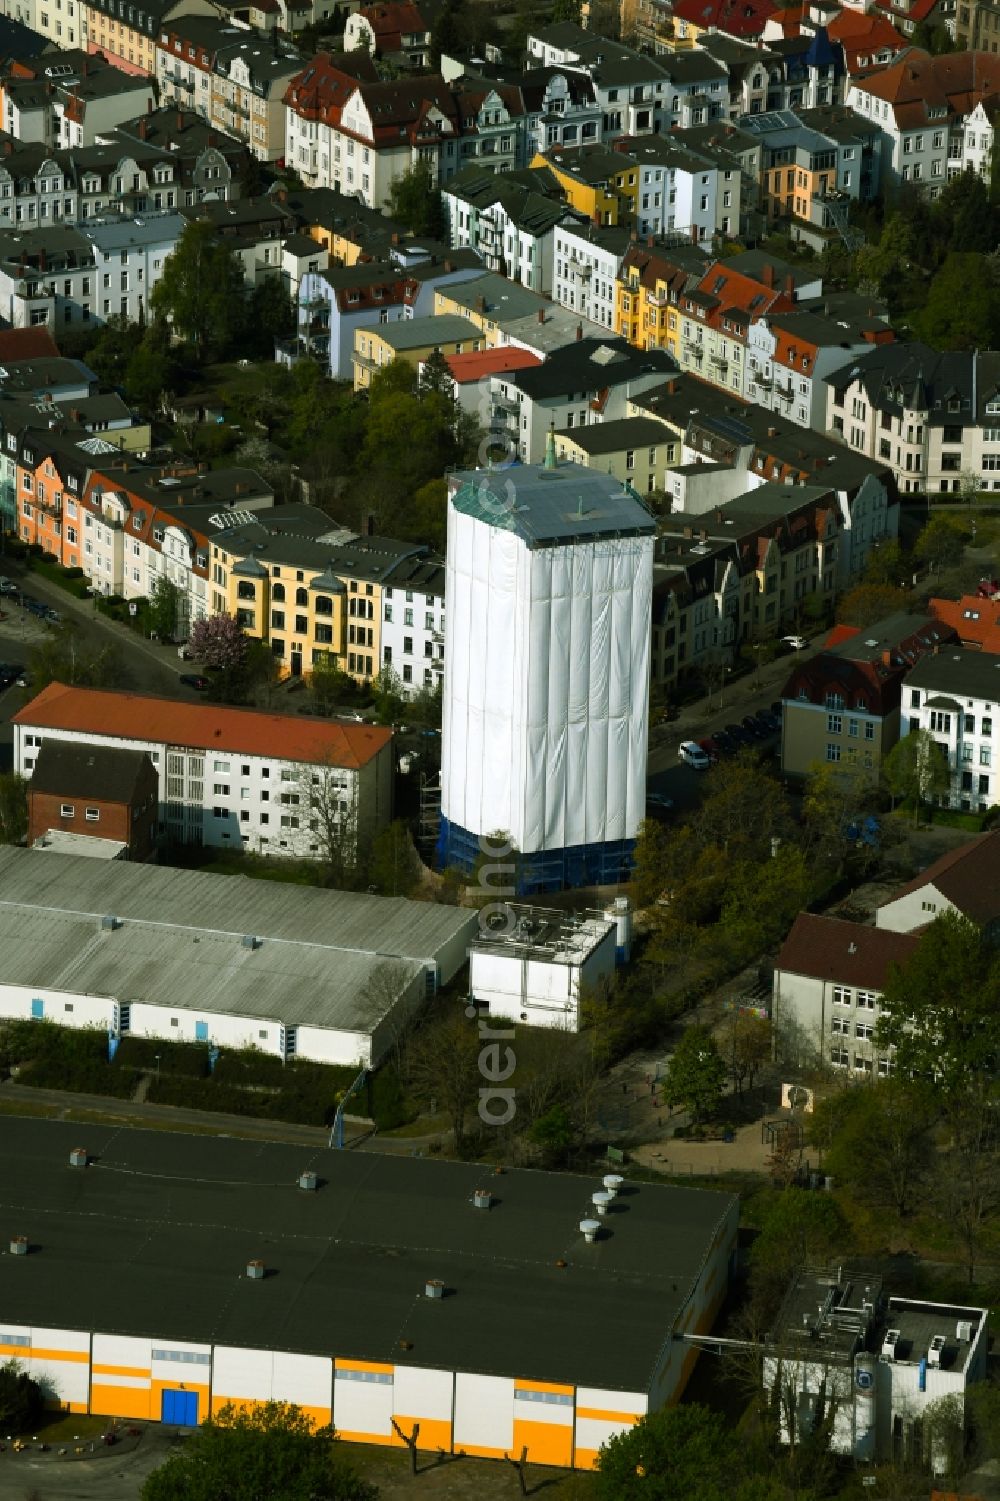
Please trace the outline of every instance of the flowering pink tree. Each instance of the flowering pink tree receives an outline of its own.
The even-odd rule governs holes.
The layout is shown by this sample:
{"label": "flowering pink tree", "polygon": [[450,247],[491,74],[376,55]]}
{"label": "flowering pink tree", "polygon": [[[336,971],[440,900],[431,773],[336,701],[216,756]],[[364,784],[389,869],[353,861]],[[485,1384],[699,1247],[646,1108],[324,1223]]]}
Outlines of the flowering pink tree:
{"label": "flowering pink tree", "polygon": [[233,616],[224,613],[196,621],[190,633],[189,649],[194,657],[211,670],[228,671],[241,668],[245,664],[249,642],[248,638]]}

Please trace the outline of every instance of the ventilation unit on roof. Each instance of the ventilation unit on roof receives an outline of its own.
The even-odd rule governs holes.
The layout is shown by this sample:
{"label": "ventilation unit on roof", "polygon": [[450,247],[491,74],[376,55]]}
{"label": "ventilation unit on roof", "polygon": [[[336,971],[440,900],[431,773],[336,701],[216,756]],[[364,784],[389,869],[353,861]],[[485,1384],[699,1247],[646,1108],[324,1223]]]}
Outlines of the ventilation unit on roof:
{"label": "ventilation unit on roof", "polygon": [[27,1254],[28,1250],[28,1241],[26,1236],[19,1235],[11,1237],[9,1245],[10,1254],[13,1256],[23,1256]]}
{"label": "ventilation unit on roof", "polygon": [[594,1243],[601,1229],[599,1220],[587,1218],[580,1222],[580,1231],[584,1236],[586,1243],[590,1244]]}

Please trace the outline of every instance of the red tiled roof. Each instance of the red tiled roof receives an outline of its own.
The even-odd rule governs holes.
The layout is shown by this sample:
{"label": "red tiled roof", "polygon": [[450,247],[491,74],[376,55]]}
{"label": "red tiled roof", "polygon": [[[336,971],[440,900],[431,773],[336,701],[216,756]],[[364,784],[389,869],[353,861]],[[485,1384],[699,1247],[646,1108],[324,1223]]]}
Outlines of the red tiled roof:
{"label": "red tiled roof", "polygon": [[673,7],[673,16],[702,29],[712,28],[735,37],[758,36],[763,30],[768,17],[778,8],[774,0],[675,0]]}
{"label": "red tiled roof", "polygon": [[533,367],[542,363],[541,358],[531,351],[512,347],[506,347],[456,354],[446,357],[446,362],[453,377],[460,384],[470,383],[486,375]]}
{"label": "red tiled roof", "polygon": [[904,964],[912,954],[919,940],[916,934],[894,932],[844,920],[800,912],[780,951],[775,966],[777,971],[806,976],[826,981],[876,990],[884,988],[890,964]]}
{"label": "red tiled roof", "polygon": [[823,649],[828,650],[861,633],[859,628],[848,625],[838,624],[833,627],[828,634],[823,644]]}
{"label": "red tiled roof", "polygon": [[393,738],[390,728],[330,721],[208,704],[193,704],[135,694],[66,686],[54,681],[14,716],[14,722],[44,729],[71,731],[97,736],[162,742],[207,750],[222,750],[358,770],[374,758]]}
{"label": "red tiled roof", "polygon": [[[930,118],[928,111],[938,107],[964,116],[980,101],[1000,95],[1000,57],[983,52],[963,52],[933,56],[918,48],[910,47],[892,64],[861,73],[858,77],[857,87],[892,105],[897,123],[906,126],[920,124]],[[911,19],[920,20],[915,6],[909,13]]]}
{"label": "red tiled roof", "polygon": [[954,628],[963,645],[977,647],[986,652],[1000,654],[1000,601],[987,599],[972,595],[966,595],[959,600],[931,599],[928,606],[937,620]]}
{"label": "red tiled roof", "polygon": [[390,3],[381,3],[361,8],[359,13],[371,26],[376,42],[376,51],[380,54],[386,51],[398,51],[402,48],[402,35],[425,35],[429,29],[417,6],[410,0],[390,0]]}
{"label": "red tiled roof", "polygon": [[1000,915],[1000,886],[996,876],[1000,868],[1000,830],[978,836],[941,857],[881,905],[887,907],[900,898],[933,886],[961,913],[975,922],[982,924],[993,921]]}
{"label": "red tiled roof", "polygon": [[26,327],[0,330],[0,360],[6,364],[24,360],[41,358],[58,357],[60,352],[51,334],[43,327]]}

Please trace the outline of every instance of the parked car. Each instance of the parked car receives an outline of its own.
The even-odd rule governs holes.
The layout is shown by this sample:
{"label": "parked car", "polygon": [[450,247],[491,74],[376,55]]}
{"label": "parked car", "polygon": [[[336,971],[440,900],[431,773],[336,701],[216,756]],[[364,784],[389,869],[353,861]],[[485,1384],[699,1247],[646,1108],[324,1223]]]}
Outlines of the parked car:
{"label": "parked car", "polygon": [[742,724],[732,723],[726,725],[726,731],[734,741],[738,747],[748,745],[752,738],[744,728]]}
{"label": "parked car", "polygon": [[712,738],[717,749],[720,754],[731,754],[738,748],[738,744],[728,732],[724,729],[715,731]]}
{"label": "parked car", "polygon": [[755,716],[751,714],[747,714],[743,718],[741,722],[743,728],[751,739],[760,739],[765,732]]}
{"label": "parked car", "polygon": [[17,585],[13,581],[6,577],[0,577],[0,595],[5,596],[12,596],[18,593]]}
{"label": "parked car", "polygon": [[783,714],[783,704],[781,700],[772,702],[770,706],[770,711],[780,722]]}
{"label": "parked car", "polygon": [[766,709],[757,712],[755,716],[756,720],[762,727],[765,734],[770,735],[780,731],[781,725],[781,719],[770,710]]}
{"label": "parked car", "polygon": [[673,799],[658,793],[653,792],[646,795],[646,803],[647,811],[654,813],[661,813],[669,811],[674,807],[674,803]]}
{"label": "parked car", "polygon": [[30,673],[22,670],[17,679],[17,685],[22,688],[26,688],[30,687],[32,679]]}
{"label": "parked car", "polygon": [[210,686],[210,680],[202,674],[183,673],[179,675],[179,682],[182,684],[198,691],[206,691]]}
{"label": "parked car", "polygon": [[681,761],[695,769],[706,770],[710,764],[709,758],[701,747],[695,741],[683,741],[678,748],[678,756]]}
{"label": "parked car", "polygon": [[52,607],[46,606],[43,613],[43,618],[48,621],[54,624],[61,623],[63,618],[59,611]]}
{"label": "parked car", "polygon": [[804,636],[792,634],[781,637],[781,643],[794,651],[804,650],[808,645],[808,641]]}
{"label": "parked car", "polygon": [[719,750],[715,740],[711,737],[707,737],[698,741],[698,745],[705,753],[713,764],[717,762],[719,757]]}

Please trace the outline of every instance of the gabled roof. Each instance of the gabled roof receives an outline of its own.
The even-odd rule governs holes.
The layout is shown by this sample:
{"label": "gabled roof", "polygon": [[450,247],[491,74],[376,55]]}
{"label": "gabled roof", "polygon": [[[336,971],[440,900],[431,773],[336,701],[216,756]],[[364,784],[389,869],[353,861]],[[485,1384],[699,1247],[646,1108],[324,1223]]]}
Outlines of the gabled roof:
{"label": "gabled roof", "polygon": [[239,752],[282,760],[357,769],[368,763],[391,741],[392,731],[384,727],[313,719],[307,716],[274,714],[256,710],[170,700],[136,694],[75,687],[53,682],[17,713],[13,722],[52,731],[75,731],[99,737],[167,743],[206,750]]}
{"label": "gabled roof", "polygon": [[897,125],[907,129],[935,119],[967,115],[980,101],[1000,96],[1000,57],[989,53],[963,51],[934,57],[918,48],[908,47],[892,64],[858,74],[854,83],[858,89],[888,103],[893,109]]}
{"label": "gabled roof", "polygon": [[142,781],[151,773],[155,783],[157,774],[147,752],[106,746],[97,746],[47,738],[38,750],[29,787],[29,794],[42,793],[110,802],[131,803]]}
{"label": "gabled roof", "polygon": [[476,382],[485,376],[534,367],[543,363],[538,355],[527,350],[510,346],[446,356],[446,362],[453,378],[460,386]]}
{"label": "gabled roof", "polygon": [[916,934],[895,932],[840,919],[800,912],[780,950],[775,966],[776,971],[877,991],[884,989],[891,965],[903,965],[912,955],[919,940]]}
{"label": "gabled roof", "polygon": [[901,898],[932,886],[965,916],[980,924],[994,921],[1000,914],[1000,882],[996,879],[1000,866],[1000,829],[977,837],[942,856],[882,904],[883,909]]}
{"label": "gabled roof", "polygon": [[1000,654],[1000,600],[992,600],[974,595],[966,595],[957,600],[931,598],[928,606],[935,618],[953,628],[964,646],[978,647],[984,652]]}

